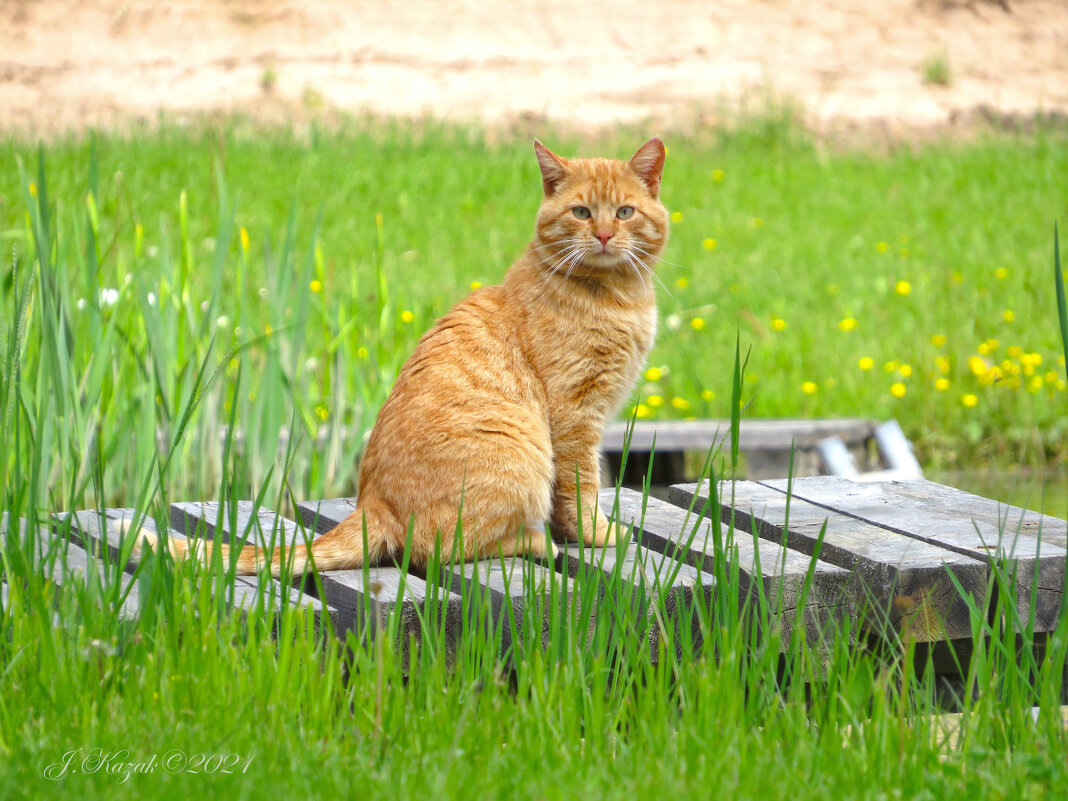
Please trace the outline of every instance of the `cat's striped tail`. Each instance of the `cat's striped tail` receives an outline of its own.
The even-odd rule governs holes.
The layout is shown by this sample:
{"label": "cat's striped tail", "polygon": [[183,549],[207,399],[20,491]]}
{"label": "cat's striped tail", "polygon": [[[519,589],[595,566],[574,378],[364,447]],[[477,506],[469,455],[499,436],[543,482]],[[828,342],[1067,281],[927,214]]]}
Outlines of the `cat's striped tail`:
{"label": "cat's striped tail", "polygon": [[[389,556],[390,550],[382,533],[374,526],[368,525],[366,535],[367,554],[364,550],[364,534],[362,526],[354,526],[346,520],[313,542],[310,548],[303,544],[296,544],[271,550],[247,544],[241,548],[236,560],[236,575],[256,575],[269,563],[271,575],[279,579],[285,567],[286,575],[297,576],[313,571],[352,569],[363,566],[366,555],[373,566]],[[223,565],[230,565],[232,547],[225,544],[218,545],[203,539],[180,539],[171,537],[167,539],[168,551],[175,560],[195,559],[203,564],[209,563],[217,546]],[[154,533],[142,531],[134,548],[133,558],[140,560],[146,547],[156,550],[160,548],[160,537]],[[120,532],[124,533],[130,521],[123,521]]]}

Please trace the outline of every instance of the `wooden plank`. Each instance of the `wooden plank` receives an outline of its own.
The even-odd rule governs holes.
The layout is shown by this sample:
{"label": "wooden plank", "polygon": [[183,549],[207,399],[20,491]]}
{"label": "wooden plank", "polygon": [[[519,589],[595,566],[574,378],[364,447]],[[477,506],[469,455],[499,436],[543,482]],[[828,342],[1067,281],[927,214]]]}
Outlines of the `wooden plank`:
{"label": "wooden plank", "polygon": [[350,498],[328,499],[314,501],[300,502],[295,505],[299,519],[305,527],[319,535],[327,532],[336,526],[356,509],[357,500],[354,496]]}
{"label": "wooden plank", "polygon": [[[729,520],[733,501],[736,527],[803,552],[813,554],[822,536],[820,559],[852,571],[859,580],[853,585],[860,594],[855,603],[866,626],[875,631],[908,632],[913,639],[928,642],[967,637],[972,633],[968,600],[957,591],[953,578],[957,579],[965,593],[983,603],[989,571],[985,561],[926,543],[786,495],[759,482],[720,482],[720,508],[724,520]],[[709,499],[708,483],[679,485],[671,488],[671,500],[680,505],[694,504],[694,509],[705,509]]]}
{"label": "wooden plank", "polygon": [[[572,609],[574,585],[550,567],[523,557],[489,557],[477,561],[442,565],[443,582],[449,582],[454,593],[468,598],[468,608],[477,609],[487,601],[489,616],[485,622],[499,642],[502,653],[521,644],[523,635],[529,632],[538,638],[542,647],[549,645],[551,634],[550,620],[554,603],[565,609]],[[580,624],[592,628],[592,619]]]}
{"label": "wooden plank", "polygon": [[0,546],[7,547],[8,541],[18,538],[21,544],[28,544],[32,550],[29,556],[33,561],[35,567],[43,568],[47,577],[57,585],[63,587],[71,586],[72,580],[80,581],[84,586],[95,585],[102,595],[111,592],[115,581],[119,583],[118,594],[127,593],[118,611],[119,618],[132,619],[138,617],[139,605],[137,588],[130,577],[121,572],[114,574],[76,543],[54,536],[47,527],[39,527],[36,533],[27,538],[26,520],[19,520],[19,530],[17,535],[8,531],[7,520],[3,519],[0,523]]}
{"label": "wooden plank", "polygon": [[[407,659],[409,644],[413,638],[417,644],[422,642],[423,629],[420,619],[428,619],[443,636],[447,662],[452,662],[463,629],[462,598],[450,589],[451,582],[428,581],[410,573],[406,576],[398,567],[391,565],[369,566],[366,576],[363,569],[319,572],[325,596],[347,616],[351,615],[352,627],[358,629],[366,613],[371,614],[368,621],[371,631],[384,631],[389,617],[397,605],[402,584],[405,592],[399,608],[398,636],[402,638],[402,659]],[[301,501],[294,505],[303,526],[320,534],[330,530],[347,517],[356,506],[356,498]]]}
{"label": "wooden plank", "polygon": [[[724,524],[720,531],[722,552],[717,555],[727,560],[725,569],[736,564],[741,591],[754,603],[761,589],[770,606],[768,611],[777,616],[783,631],[783,648],[789,643],[799,604],[803,604],[800,611],[808,641],[814,643],[825,639],[829,625],[847,611],[844,605],[853,597],[850,587],[852,580],[848,571],[821,560],[815,562],[808,594],[804,596],[804,583],[812,561],[810,557],[792,549],[758,538],[733,535]],[[675,505],[651,497],[644,501],[641,494],[630,490],[620,490],[617,515],[614,508],[616,493],[612,489],[610,497],[602,502],[605,509],[613,508],[613,515],[623,522],[631,525],[643,545],[655,551],[677,557],[709,574],[715,574],[716,544],[710,521]]]}
{"label": "wooden plank", "polygon": [[[959,553],[981,559],[1014,573],[1018,615],[1026,621],[1033,592],[1036,606],[1035,631],[1051,631],[1056,626],[1065,580],[1065,522],[1015,507],[1006,506],[924,480],[883,482],[859,484],[829,477],[796,479],[793,484],[794,496],[897,533]],[[767,486],[785,493],[787,481],[762,482]]]}
{"label": "wooden plank", "polygon": [[[814,447],[818,441],[835,435],[848,443],[863,442],[873,436],[876,424],[873,420],[858,418],[840,418],[823,420],[781,419],[764,419],[742,420],[739,432],[739,446],[741,450],[789,450],[792,444],[796,447]],[[730,420],[718,420],[635,422],[629,446],[632,453],[647,453],[652,449],[654,437],[656,452],[691,451],[705,452],[717,445],[729,448]],[[628,422],[610,422],[605,429],[601,448],[607,453],[622,453]]]}
{"label": "wooden plank", "polygon": [[[255,609],[259,602],[281,602],[298,609],[310,609],[317,623],[326,620],[338,631],[339,611],[294,586],[288,586],[270,577],[234,575],[232,583],[232,607],[245,612]],[[73,513],[70,534],[90,544],[95,553],[107,553],[110,559],[118,559],[124,538],[133,535],[124,530],[138,517],[132,508],[105,509],[103,521],[96,510],[84,510]],[[159,530],[154,520],[149,516],[142,521],[143,531],[159,535]],[[184,533],[168,528],[168,536],[174,539],[186,539]],[[122,566],[126,572],[132,573],[138,565],[134,560]],[[57,515],[57,519],[64,520],[70,515]]]}
{"label": "wooden plank", "polygon": [[231,505],[221,505],[217,502],[186,502],[172,503],[170,507],[170,523],[172,528],[190,537],[213,539],[218,527],[220,540],[226,544],[245,539],[259,547],[289,547],[311,541],[318,534],[264,507],[257,507],[252,501],[238,501]]}
{"label": "wooden plank", "polygon": [[[619,609],[626,598],[605,599],[606,594],[627,588],[646,620],[650,657],[656,662],[662,642],[670,642],[677,656],[682,658],[683,628],[688,630],[687,639],[695,651],[701,647],[703,639],[701,617],[697,610],[699,604],[706,614],[710,611],[715,582],[713,576],[663,553],[654,551],[632,539],[619,547],[593,548],[574,543],[560,547],[556,564],[559,571],[567,573],[572,580],[583,582],[583,576],[596,575],[598,590],[593,612],[610,625],[613,612]],[[610,508],[615,496],[615,489],[601,490],[602,508]],[[578,614],[584,613],[580,599]]]}

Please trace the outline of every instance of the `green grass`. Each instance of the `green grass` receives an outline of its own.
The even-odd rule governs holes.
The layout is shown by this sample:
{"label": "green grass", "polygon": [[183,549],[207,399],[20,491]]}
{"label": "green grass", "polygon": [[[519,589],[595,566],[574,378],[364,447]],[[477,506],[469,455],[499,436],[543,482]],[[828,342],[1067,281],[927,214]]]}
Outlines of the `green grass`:
{"label": "green grass", "polygon": [[[755,627],[737,610],[738,577],[723,569],[701,615],[703,647],[698,657],[675,658],[671,640],[655,665],[642,644],[648,627],[617,581],[608,584],[616,603],[588,641],[574,611],[553,606],[546,649],[528,635],[505,666],[490,635],[469,629],[449,651],[433,618],[425,619],[424,646],[406,676],[384,638],[347,652],[297,613],[228,615],[209,590],[226,576],[150,558],[138,572],[139,617],[123,622],[114,564],[103,581],[57,589],[24,543],[10,539],[0,556],[10,595],[0,609],[0,797],[187,797],[191,792],[256,797],[673,797],[690,791],[734,797],[1046,798],[1068,791],[1065,729],[1059,714],[1068,631],[1063,625],[1038,657],[1017,648],[1015,630],[1030,639],[1030,622],[1014,618],[1013,578],[997,575],[1000,607],[971,606],[977,650],[965,663],[959,738],[950,741],[937,717],[943,702],[925,658],[894,640],[869,645],[844,628],[823,649],[795,644],[781,664],[768,606],[755,605]],[[135,506],[164,521],[169,500],[256,497],[268,506],[349,491],[362,437],[417,335],[475,282],[494,282],[529,237],[539,188],[527,142],[489,145],[479,134],[455,129],[351,126],[301,137],[234,124],[222,129],[176,129],[48,144],[43,151],[10,140],[0,145],[0,224],[5,253],[0,351],[0,457],[4,476],[2,510],[33,525],[53,511],[109,504]],[[672,137],[664,200],[680,215],[663,275],[662,330],[651,377],[634,398],[647,415],[730,415],[744,401],[747,415],[894,415],[933,457],[1049,458],[1063,448],[1065,391],[1046,220],[1065,211],[1067,156],[1059,133],[900,149],[884,155],[828,152],[775,121],[722,136]],[[132,763],[158,758],[156,771],[123,779],[100,768],[95,748]],[[626,155],[638,135],[581,144],[582,151]],[[44,772],[73,750],[77,771],[49,781]],[[574,586],[582,598],[599,589],[581,575]],[[296,432],[278,456],[280,427]],[[989,361],[976,376],[967,363],[973,355]],[[574,153],[580,143],[560,137],[557,150]]]}
{"label": "green grass", "polygon": [[[211,444],[234,404],[249,459],[242,479],[254,487],[275,467],[279,427],[297,430],[293,486],[300,494],[335,495],[352,489],[357,453],[394,376],[420,334],[475,283],[495,283],[529,239],[541,190],[526,138],[489,143],[479,132],[447,127],[351,123],[300,135],[235,122],[56,141],[43,148],[51,237],[52,314],[62,322],[76,376],[99,386],[99,398],[67,390],[56,411],[100,426],[100,446],[111,453],[101,487],[111,503],[130,496],[138,462],[155,449],[148,432],[154,422],[170,437],[197,367],[219,376],[206,390],[177,459],[184,467],[170,493],[197,498],[220,481],[219,449]],[[744,394],[749,417],[856,415],[899,419],[930,467],[1063,461],[1068,432],[1053,299],[1047,280],[1049,220],[1068,209],[1068,159],[1063,132],[988,135],[971,142],[903,146],[877,154],[818,146],[787,123],[773,120],[729,133],[671,137],[663,199],[676,216],[660,294],[661,326],[648,377],[632,398],[639,417],[731,416],[724,385],[736,332],[752,351]],[[0,143],[0,222],[4,308],[10,308],[14,283],[29,280],[35,257],[30,211],[40,163],[36,147],[8,139]],[[35,275],[22,345],[24,392],[35,392],[44,312]],[[583,142],[546,136],[561,153],[627,155],[641,136],[629,133]],[[139,427],[135,439],[119,432],[116,421]],[[320,426],[326,439],[320,448],[310,441]]]}

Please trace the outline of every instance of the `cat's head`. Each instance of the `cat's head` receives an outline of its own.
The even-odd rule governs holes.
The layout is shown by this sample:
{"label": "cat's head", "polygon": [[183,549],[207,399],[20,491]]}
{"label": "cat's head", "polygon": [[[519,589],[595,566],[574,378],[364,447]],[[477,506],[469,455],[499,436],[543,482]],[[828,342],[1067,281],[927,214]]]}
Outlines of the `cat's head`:
{"label": "cat's head", "polygon": [[658,198],[666,150],[660,139],[654,138],[644,144],[629,161],[602,159],[565,159],[554,154],[536,140],[534,146],[541,170],[545,195],[537,216],[535,254],[546,268],[558,274],[580,278],[634,280],[651,285],[650,274],[666,243],[668,232],[668,214]]}

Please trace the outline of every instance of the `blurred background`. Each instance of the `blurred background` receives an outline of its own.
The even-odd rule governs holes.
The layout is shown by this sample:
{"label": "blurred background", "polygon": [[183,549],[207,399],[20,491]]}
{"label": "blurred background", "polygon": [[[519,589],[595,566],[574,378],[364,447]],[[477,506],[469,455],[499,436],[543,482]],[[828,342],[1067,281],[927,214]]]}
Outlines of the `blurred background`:
{"label": "blurred background", "polygon": [[573,3],[566,0],[520,0],[277,2],[189,0],[182,2],[7,0],[0,4],[0,125],[40,133],[155,118],[159,112],[241,112],[269,120],[328,109],[488,123],[533,118],[601,127],[624,121],[705,122],[765,103],[769,95],[796,102],[813,129],[862,126],[901,135],[935,126],[960,124],[974,116],[1063,112],[1068,108],[1068,6],[1060,0],[676,0]]}

